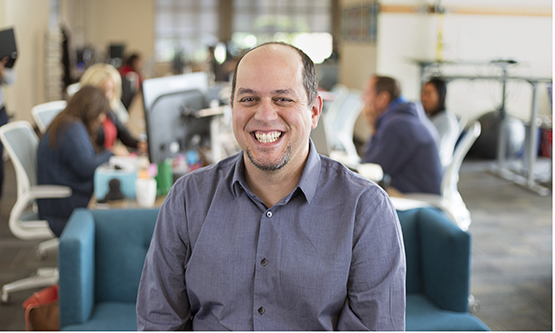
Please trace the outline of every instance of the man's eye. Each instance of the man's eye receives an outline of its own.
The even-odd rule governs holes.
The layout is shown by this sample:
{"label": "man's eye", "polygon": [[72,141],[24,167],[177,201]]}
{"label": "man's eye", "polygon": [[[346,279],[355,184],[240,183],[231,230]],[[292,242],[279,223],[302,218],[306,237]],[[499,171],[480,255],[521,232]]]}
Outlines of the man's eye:
{"label": "man's eye", "polygon": [[241,99],[240,102],[253,102],[255,99],[252,97],[245,97]]}
{"label": "man's eye", "polygon": [[284,97],[280,98],[275,99],[279,102],[285,103],[289,103],[293,101],[292,100],[287,98],[283,98]]}

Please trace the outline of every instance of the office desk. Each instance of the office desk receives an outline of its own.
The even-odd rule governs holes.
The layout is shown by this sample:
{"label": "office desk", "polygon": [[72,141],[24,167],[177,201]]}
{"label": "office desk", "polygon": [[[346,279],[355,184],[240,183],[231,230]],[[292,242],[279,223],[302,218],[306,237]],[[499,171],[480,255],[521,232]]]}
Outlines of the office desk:
{"label": "office desk", "polygon": [[93,196],[87,207],[89,209],[115,209],[128,208],[130,209],[143,208],[147,209],[161,207],[166,197],[167,196],[157,196],[155,201],[153,207],[142,207],[138,205],[137,201],[133,199],[129,199],[125,198],[121,200],[112,200],[105,203],[98,203],[94,195]]}

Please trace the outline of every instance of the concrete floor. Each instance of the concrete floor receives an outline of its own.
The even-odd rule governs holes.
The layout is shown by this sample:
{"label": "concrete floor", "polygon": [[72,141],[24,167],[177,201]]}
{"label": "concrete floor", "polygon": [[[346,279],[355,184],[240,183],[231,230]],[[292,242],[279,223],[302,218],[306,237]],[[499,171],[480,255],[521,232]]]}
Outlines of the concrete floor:
{"label": "concrete floor", "polygon": [[[521,187],[488,173],[491,162],[477,161],[464,161],[460,173],[459,190],[472,215],[471,233],[473,237],[471,292],[480,303],[480,309],[475,314],[489,326],[491,330],[524,331],[552,331],[552,195],[541,197]],[[1,202],[0,223],[0,285],[31,275],[39,267],[56,267],[56,256],[54,252],[43,261],[37,261],[34,254],[37,242],[23,241],[16,238],[9,232],[7,224],[10,210],[15,200],[16,192],[14,172],[10,162],[6,162],[5,194]],[[37,289],[12,293],[10,304],[0,305],[0,330],[14,331],[25,330],[22,302]]]}

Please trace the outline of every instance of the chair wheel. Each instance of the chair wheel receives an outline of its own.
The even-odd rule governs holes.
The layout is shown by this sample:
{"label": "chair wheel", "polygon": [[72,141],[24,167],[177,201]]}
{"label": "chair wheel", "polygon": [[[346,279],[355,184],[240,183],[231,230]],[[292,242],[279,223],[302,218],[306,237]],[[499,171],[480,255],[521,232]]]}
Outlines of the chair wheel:
{"label": "chair wheel", "polygon": [[7,292],[2,292],[1,296],[0,301],[2,304],[7,304],[9,301],[9,293]]}
{"label": "chair wheel", "polygon": [[469,298],[469,306],[470,312],[474,314],[479,312],[480,310],[481,305],[480,301],[476,299],[473,295],[470,295]]}
{"label": "chair wheel", "polygon": [[35,252],[36,258],[39,260],[44,260],[47,256],[47,252],[45,251],[41,251],[41,250],[37,248]]}

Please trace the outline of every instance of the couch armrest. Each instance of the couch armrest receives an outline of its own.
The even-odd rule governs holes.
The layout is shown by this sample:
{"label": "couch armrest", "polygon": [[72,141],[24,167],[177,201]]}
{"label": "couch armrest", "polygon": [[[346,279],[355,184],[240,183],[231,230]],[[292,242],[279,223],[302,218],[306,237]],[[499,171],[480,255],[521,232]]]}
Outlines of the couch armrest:
{"label": "couch armrest", "polygon": [[469,285],[470,279],[471,238],[469,233],[462,230],[452,222],[441,212],[435,209],[421,209],[419,219],[419,229],[421,248],[421,257],[424,293],[441,308],[458,312],[468,312]]}
{"label": "couch armrest", "polygon": [[94,304],[95,248],[95,222],[92,213],[86,209],[76,209],[72,214],[60,238],[58,253],[59,283],[59,294],[60,326],[62,329],[65,325],[82,323],[86,321],[90,318]]}

